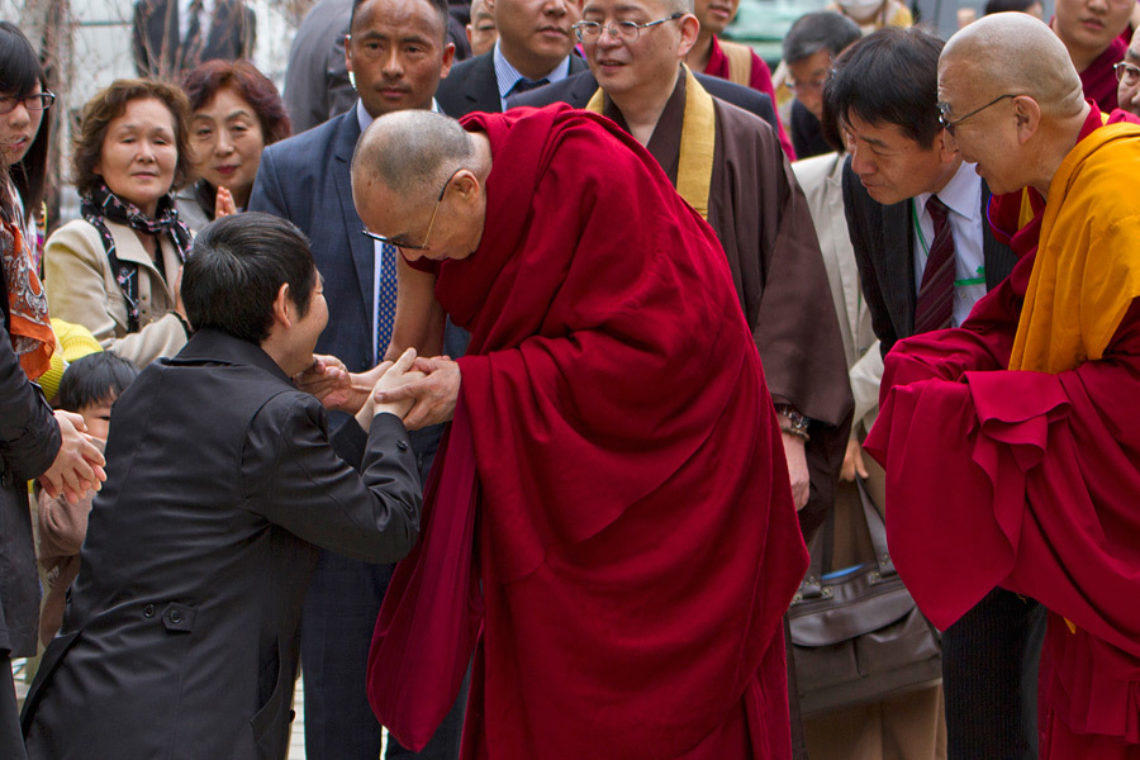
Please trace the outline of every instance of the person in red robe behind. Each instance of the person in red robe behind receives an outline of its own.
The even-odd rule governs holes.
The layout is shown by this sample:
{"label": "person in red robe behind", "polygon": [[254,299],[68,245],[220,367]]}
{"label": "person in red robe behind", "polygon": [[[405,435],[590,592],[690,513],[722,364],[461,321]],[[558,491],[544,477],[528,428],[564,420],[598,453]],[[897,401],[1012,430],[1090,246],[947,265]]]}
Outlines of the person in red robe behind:
{"label": "person in red robe behind", "polygon": [[557,106],[469,116],[460,124],[431,112],[406,112],[379,118],[361,139],[353,164],[354,197],[368,234],[402,248],[395,344],[438,350],[442,309],[472,336],[468,355],[455,362],[441,356],[418,364],[429,375],[407,395],[417,402],[407,419],[410,426],[452,420],[428,484],[423,542],[396,571],[377,624],[369,665],[369,697],[378,717],[406,747],[421,747],[451,704],[473,652],[475,659],[461,756],[470,759],[520,760],[604,757],[704,760],[791,757],[782,619],[808,562],[793,507],[778,427],[754,343],[744,321],[723,252],[711,228],[680,198],[655,160],[631,137],[600,116]]}
{"label": "person in red robe behind", "polygon": [[947,627],[995,585],[1038,599],[1050,611],[1039,679],[1042,760],[1136,760],[1140,755],[1140,511],[1135,507],[1140,481],[1140,203],[1134,184],[1140,173],[1140,123],[1122,111],[1107,115],[1082,97],[1080,79],[1064,47],[1043,25],[1022,13],[987,15],[950,38],[939,60],[939,93],[943,122],[966,161],[973,161],[995,194],[990,210],[991,224],[1021,257],[1011,275],[977,304],[962,328],[932,332],[899,342],[885,360],[881,413],[864,447],[887,468],[887,533],[896,566],[919,605],[938,627]]}

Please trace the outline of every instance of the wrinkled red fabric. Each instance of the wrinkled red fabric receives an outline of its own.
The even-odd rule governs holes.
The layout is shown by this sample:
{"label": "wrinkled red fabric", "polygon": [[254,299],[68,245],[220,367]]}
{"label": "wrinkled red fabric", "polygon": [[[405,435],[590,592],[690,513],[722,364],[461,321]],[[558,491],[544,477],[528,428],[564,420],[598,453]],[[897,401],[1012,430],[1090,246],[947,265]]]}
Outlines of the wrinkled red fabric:
{"label": "wrinkled red fabric", "polygon": [[[454,430],[437,458],[439,481],[427,498],[424,546],[398,567],[378,622],[369,669],[369,696],[380,719],[405,744],[421,747],[450,703],[470,647],[475,595],[486,605],[475,655],[462,757],[518,760],[594,757],[708,759],[791,756],[781,620],[808,562],[793,507],[776,424],[757,353],[740,310],[723,253],[711,229],[680,199],[652,156],[603,117],[556,106],[468,116],[465,127],[489,136],[493,157],[483,238],[472,256],[438,266],[437,299],[453,320],[473,334],[468,355],[459,360],[463,378],[459,406],[468,417],[471,442],[464,452]],[[462,550],[477,572],[449,570],[459,591],[416,584],[430,566],[450,561],[435,534],[474,503],[478,514],[475,541]],[[458,492],[443,502],[454,460],[473,453],[478,487],[475,502]],[[404,704],[380,694],[395,677],[431,682],[426,703]],[[459,631],[410,621],[437,604],[425,592],[460,610],[439,616],[463,621]]]}
{"label": "wrinkled red fabric", "polygon": [[1112,66],[1123,59],[1129,41],[1118,36],[1109,45],[1102,54],[1080,73],[1083,91],[1086,98],[1093,100],[1102,111],[1108,112],[1118,108],[1117,94],[1119,86]]}
{"label": "wrinkled red fabric", "polygon": [[[895,565],[922,610],[939,628],[947,628],[997,585],[1037,599],[1051,611],[1039,680],[1042,708],[1042,758],[1140,758],[1140,519],[1136,501],[1140,485],[1140,394],[1134,392],[1140,373],[1140,303],[1133,302],[1103,359],[1057,374],[1006,370],[1036,250],[1040,218],[1011,236],[1008,225],[1003,232],[1021,257],[1010,276],[977,304],[962,329],[938,331],[900,341],[886,358],[880,415],[864,446],[887,470],[888,539]],[[999,202],[989,210],[994,224],[1017,218]],[[1080,135],[1081,139],[1102,123],[1095,108]],[[1077,626],[1074,634],[1062,617]],[[1021,202],[1017,194],[1004,202]]]}

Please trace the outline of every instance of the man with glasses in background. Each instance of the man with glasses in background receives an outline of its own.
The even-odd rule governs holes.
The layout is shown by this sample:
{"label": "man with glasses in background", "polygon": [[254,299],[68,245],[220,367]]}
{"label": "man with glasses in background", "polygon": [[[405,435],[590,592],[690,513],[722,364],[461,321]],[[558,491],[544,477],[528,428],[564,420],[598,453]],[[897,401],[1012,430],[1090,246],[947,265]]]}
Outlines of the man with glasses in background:
{"label": "man with glasses in background", "polygon": [[795,501],[808,535],[820,523],[832,497],[846,439],[852,406],[837,319],[832,308],[819,308],[830,301],[826,272],[806,203],[770,125],[708,94],[682,62],[698,33],[698,23],[687,0],[586,0],[577,30],[593,75],[601,86],[585,108],[607,115],[649,150],[679,192],[710,223],[725,250],[741,304],[759,350],[780,419]]}
{"label": "man with glasses in background", "polygon": [[[1140,611],[1135,602],[1140,563],[1136,495],[1140,490],[1140,408],[1135,391],[1140,368],[1140,202],[1134,186],[1140,173],[1140,128],[1126,112],[1103,113],[1082,94],[1081,81],[1064,45],[1044,26],[1024,13],[1000,13],[970,24],[949,40],[938,63],[938,101],[949,145],[972,163],[996,194],[989,208],[989,223],[1018,253],[1017,265],[959,328],[908,338],[886,357],[881,412],[864,448],[888,468],[888,536],[897,569],[923,611],[948,634],[976,613],[969,608],[998,588],[1037,599],[1049,612],[1039,680],[1040,756],[1043,760],[1123,760],[1140,757],[1136,696],[1140,691]],[[975,757],[1008,757],[995,751]]]}
{"label": "man with glasses in background", "polygon": [[[825,119],[836,118],[850,155],[843,176],[844,205],[863,290],[885,356],[899,339],[964,323],[975,302],[1010,273],[1017,257],[996,239],[986,223],[985,209],[990,193],[972,165],[963,161],[940,123],[937,107],[937,64],[943,41],[919,30],[886,27],[857,42],[840,55],[824,88]],[[943,635],[943,680],[950,760],[989,759],[1036,760],[1036,669],[1044,612],[1032,601],[997,588]]]}
{"label": "man with glasses in background", "polygon": [[821,134],[822,96],[823,85],[835,58],[848,46],[861,38],[862,34],[857,24],[842,14],[830,11],[823,11],[803,15],[793,23],[782,43],[783,55],[789,74],[787,84],[796,96],[791,106],[790,129],[797,160],[834,151]]}
{"label": "man with glasses in background", "polygon": [[1118,107],[1140,117],[1140,34],[1134,32],[1129,46],[1125,53],[1124,60],[1115,64],[1114,69],[1118,82],[1117,95]]}

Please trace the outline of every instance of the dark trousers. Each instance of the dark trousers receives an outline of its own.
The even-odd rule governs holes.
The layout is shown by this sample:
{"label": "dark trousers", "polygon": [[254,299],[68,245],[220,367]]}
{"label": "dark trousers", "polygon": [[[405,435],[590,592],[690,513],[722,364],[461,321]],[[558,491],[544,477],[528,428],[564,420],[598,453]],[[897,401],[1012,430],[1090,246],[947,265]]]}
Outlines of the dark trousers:
{"label": "dark trousers", "polygon": [[10,651],[0,649],[0,756],[6,760],[26,760],[27,757],[20,724],[10,657]]}
{"label": "dark trousers", "polygon": [[[370,564],[323,551],[306,596],[301,629],[301,663],[304,680],[306,756],[312,760],[378,760],[383,732],[367,700],[366,685],[367,660],[374,627],[394,566]],[[388,760],[455,760],[458,756],[466,693],[462,693],[429,744],[421,753],[409,752],[389,737]],[[410,437],[424,476],[430,468],[442,432],[439,427],[413,432]]]}
{"label": "dark trousers", "polygon": [[949,760],[1035,760],[1037,756],[1037,671],[1045,629],[1045,609],[1035,601],[1001,589],[994,589],[969,612],[943,633],[943,681],[946,709]]}

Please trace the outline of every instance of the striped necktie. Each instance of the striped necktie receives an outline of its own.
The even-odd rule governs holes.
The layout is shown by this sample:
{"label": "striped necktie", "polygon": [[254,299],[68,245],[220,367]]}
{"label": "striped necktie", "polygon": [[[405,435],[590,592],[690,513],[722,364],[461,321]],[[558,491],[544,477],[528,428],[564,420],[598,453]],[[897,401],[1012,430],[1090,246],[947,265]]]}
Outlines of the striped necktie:
{"label": "striped necktie", "polygon": [[929,250],[916,302],[914,332],[916,334],[949,327],[953,316],[954,280],[956,265],[954,243],[948,218],[949,208],[935,195],[931,195],[926,204],[926,209],[933,219],[934,237]]}
{"label": "striped necktie", "polygon": [[377,362],[381,361],[385,355],[392,336],[397,299],[396,248],[388,243],[381,243],[380,274],[377,290],[376,329],[376,338]]}

